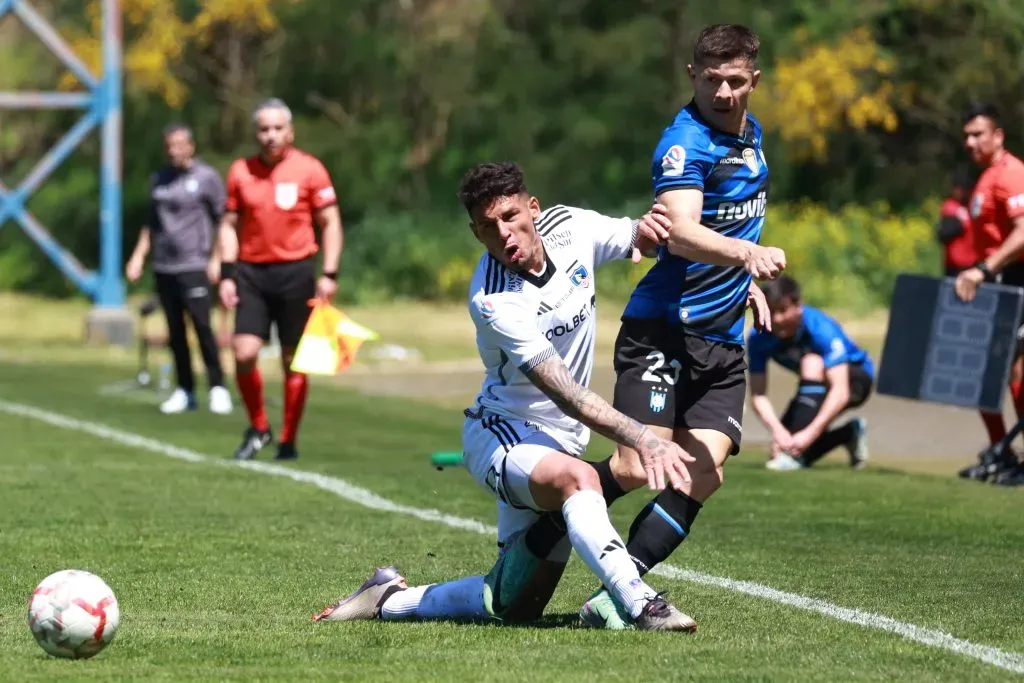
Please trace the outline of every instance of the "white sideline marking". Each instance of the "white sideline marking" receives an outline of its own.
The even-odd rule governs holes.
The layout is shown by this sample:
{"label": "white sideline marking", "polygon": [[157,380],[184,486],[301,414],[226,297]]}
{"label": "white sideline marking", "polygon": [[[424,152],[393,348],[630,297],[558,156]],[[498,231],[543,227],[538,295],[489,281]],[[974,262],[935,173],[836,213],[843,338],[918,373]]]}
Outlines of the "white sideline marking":
{"label": "white sideline marking", "polygon": [[[30,406],[0,400],[0,412],[36,420],[61,428],[87,433],[105,440],[157,453],[188,462],[247,469],[312,485],[367,508],[407,515],[418,519],[485,534],[496,534],[497,528],[477,521],[454,516],[435,510],[417,508],[398,504],[338,478],[257,461],[237,461],[217,458],[93,422],[80,420]],[[663,564],[651,572],[664,577],[723,588],[820,614],[845,622],[893,633],[911,641],[970,657],[1015,673],[1024,674],[1024,655],[966,641],[939,630],[913,625],[881,615],[843,607],[818,599],[777,590],[761,584],[725,578]]]}

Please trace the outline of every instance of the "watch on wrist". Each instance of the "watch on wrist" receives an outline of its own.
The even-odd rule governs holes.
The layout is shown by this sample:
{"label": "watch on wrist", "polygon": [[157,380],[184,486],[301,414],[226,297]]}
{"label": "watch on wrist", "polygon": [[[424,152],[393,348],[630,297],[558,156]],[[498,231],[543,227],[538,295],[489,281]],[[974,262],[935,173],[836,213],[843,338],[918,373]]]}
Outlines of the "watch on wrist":
{"label": "watch on wrist", "polygon": [[322,276],[332,280],[336,281],[338,276],[338,271],[323,271]]}
{"label": "watch on wrist", "polygon": [[986,282],[990,282],[994,281],[994,275],[988,266],[984,261],[980,261],[974,266],[983,273],[984,279]]}

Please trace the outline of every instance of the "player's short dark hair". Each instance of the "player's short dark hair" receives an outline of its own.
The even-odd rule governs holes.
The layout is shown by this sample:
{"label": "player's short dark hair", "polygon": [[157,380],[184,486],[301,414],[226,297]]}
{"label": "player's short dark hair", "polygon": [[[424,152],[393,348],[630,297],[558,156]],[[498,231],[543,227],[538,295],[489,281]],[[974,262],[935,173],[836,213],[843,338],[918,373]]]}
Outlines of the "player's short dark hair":
{"label": "player's short dark hair", "polygon": [[770,306],[784,299],[788,299],[794,303],[801,301],[801,290],[798,282],[790,276],[784,275],[780,275],[777,279],[765,282],[761,287]]}
{"label": "player's short dark hair", "polygon": [[471,215],[476,209],[490,205],[493,201],[502,197],[516,196],[527,192],[523,170],[515,162],[487,162],[476,165],[465,174],[460,184],[459,199]]}
{"label": "player's short dark hair", "polygon": [[974,102],[963,112],[961,123],[965,125],[976,117],[984,117],[990,119],[996,128],[1001,128],[1000,114],[996,106],[987,102]]}
{"label": "player's short dark hair", "polygon": [[693,57],[694,64],[705,64],[710,61],[729,61],[739,58],[747,59],[752,66],[756,66],[760,44],[758,36],[751,30],[745,26],[733,24],[716,24],[707,27],[701,32],[694,46]]}
{"label": "player's short dark hair", "polygon": [[194,139],[193,131],[188,125],[179,122],[175,122],[164,127],[162,133],[164,140],[176,132],[187,132],[189,139]]}

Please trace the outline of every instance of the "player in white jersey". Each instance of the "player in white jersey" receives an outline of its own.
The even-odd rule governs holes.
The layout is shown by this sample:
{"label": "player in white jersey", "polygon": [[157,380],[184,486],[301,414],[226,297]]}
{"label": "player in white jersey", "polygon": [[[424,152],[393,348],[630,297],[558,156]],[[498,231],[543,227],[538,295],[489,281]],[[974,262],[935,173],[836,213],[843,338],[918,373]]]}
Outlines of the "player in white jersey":
{"label": "player in white jersey", "polygon": [[[558,576],[568,559],[570,545],[610,590],[620,608],[638,629],[693,631],[696,625],[643,581],[609,519],[596,470],[579,458],[586,447],[591,429],[639,452],[652,490],[665,489],[666,479],[676,489],[688,482],[686,464],[694,460],[672,441],[658,437],[587,389],[594,358],[595,268],[606,261],[631,257],[667,236],[668,221],[655,210],[638,220],[613,219],[591,211],[559,206],[542,213],[537,199],[528,194],[521,169],[512,163],[478,165],[463,179],[459,196],[470,215],[473,233],[486,248],[471,285],[469,309],[477,330],[477,345],[487,373],[475,406],[467,410],[462,441],[467,465],[474,478],[497,497],[499,546],[505,549],[491,573],[442,584],[409,588],[393,566],[379,569],[357,591],[324,610],[316,620],[432,618],[531,618],[539,616],[554,587],[528,604],[502,605],[501,594],[508,581],[530,582],[538,566],[510,566],[502,560],[544,511],[562,510],[570,542],[558,545],[546,559]],[[526,595],[519,584],[511,594]]]}

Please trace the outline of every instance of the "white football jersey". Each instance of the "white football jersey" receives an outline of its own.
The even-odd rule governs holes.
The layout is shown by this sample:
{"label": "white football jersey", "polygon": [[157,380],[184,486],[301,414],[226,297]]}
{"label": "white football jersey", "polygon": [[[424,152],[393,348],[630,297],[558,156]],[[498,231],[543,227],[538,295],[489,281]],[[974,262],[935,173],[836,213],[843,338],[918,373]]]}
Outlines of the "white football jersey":
{"label": "white football jersey", "polygon": [[476,328],[477,347],[487,373],[475,407],[466,411],[468,417],[499,415],[534,423],[564,446],[573,455],[581,455],[589,442],[590,429],[564,414],[547,396],[533,385],[524,373],[554,355],[560,356],[579,385],[588,386],[592,375],[595,340],[595,268],[610,260],[630,257],[637,230],[631,218],[611,218],[593,211],[558,205],[545,210],[535,223],[546,249],[546,267],[540,275],[513,271],[484,252],[470,285],[469,309]]}

